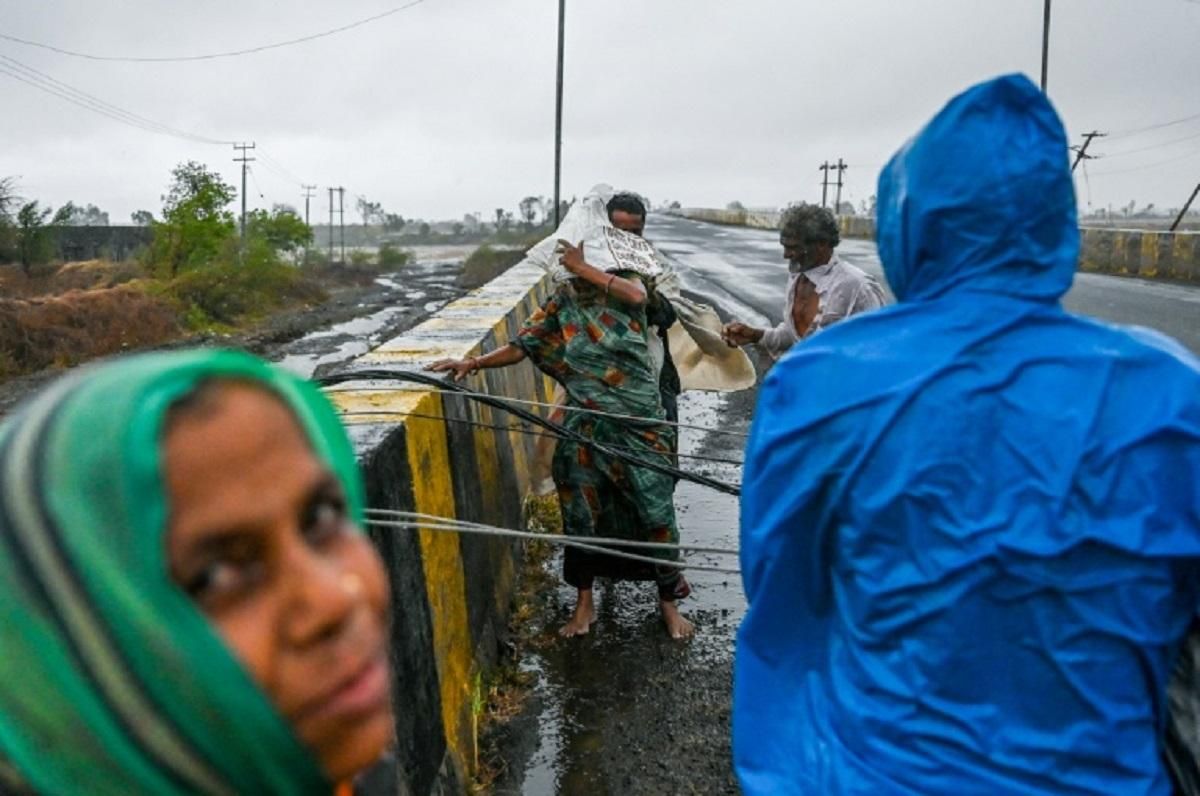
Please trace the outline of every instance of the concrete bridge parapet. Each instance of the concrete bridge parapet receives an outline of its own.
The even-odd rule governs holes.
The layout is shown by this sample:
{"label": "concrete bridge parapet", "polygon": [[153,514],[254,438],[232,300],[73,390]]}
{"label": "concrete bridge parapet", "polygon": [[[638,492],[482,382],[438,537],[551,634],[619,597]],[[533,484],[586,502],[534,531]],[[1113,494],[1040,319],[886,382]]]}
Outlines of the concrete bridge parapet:
{"label": "concrete bridge parapet", "polygon": [[[427,530],[371,528],[371,534],[385,561],[393,591],[392,655],[395,673],[399,776],[396,792],[418,795],[466,792],[477,744],[474,712],[485,671],[496,661],[503,642],[522,548],[510,540]],[[505,413],[456,396],[401,381],[361,381],[332,387],[328,393],[344,416],[365,476],[369,507],[413,511],[513,528],[520,528],[535,441]],[[351,369],[419,370],[435,360],[480,355],[508,343],[548,294],[550,282],[543,269],[520,264],[493,281],[453,303],[427,321],[357,360]],[[509,368],[486,371],[471,377],[467,386],[495,395],[546,402],[552,395],[549,382],[525,361]]]}

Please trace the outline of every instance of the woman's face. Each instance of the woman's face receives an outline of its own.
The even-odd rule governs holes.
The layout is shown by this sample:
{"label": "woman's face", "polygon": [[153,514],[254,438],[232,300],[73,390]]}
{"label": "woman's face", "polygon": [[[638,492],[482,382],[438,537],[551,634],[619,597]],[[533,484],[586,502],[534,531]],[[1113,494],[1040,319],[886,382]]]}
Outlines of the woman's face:
{"label": "woman's face", "polygon": [[215,385],[199,404],[180,412],[169,424],[164,446],[171,513],[167,546],[171,577],[191,596],[334,781],[343,781],[376,760],[392,738],[389,667],[386,646],[388,591],[381,562],[365,537],[356,532],[346,513],[345,499],[339,482],[313,451],[286,406],[261,388],[235,383]]}

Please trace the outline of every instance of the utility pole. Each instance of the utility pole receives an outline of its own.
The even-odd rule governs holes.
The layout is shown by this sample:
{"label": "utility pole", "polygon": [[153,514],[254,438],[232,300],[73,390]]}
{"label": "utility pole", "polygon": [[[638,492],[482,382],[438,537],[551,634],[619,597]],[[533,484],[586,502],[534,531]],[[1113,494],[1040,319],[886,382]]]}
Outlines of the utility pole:
{"label": "utility pole", "polygon": [[1081,146],[1074,146],[1070,149],[1077,153],[1071,167],[1072,174],[1080,162],[1086,159],[1094,159],[1094,157],[1086,154],[1087,150],[1094,138],[1107,137],[1107,134],[1095,131],[1083,134],[1084,142]]}
{"label": "utility pole", "polygon": [[831,168],[835,168],[827,161],[818,168],[823,172],[822,185],[822,208],[827,208],[827,192],[829,184],[829,172]]}
{"label": "utility pole", "polygon": [[344,205],[344,187],[338,187],[337,189],[339,196],[339,234],[341,261],[344,266],[346,261],[345,248],[345,244]]}
{"label": "utility pole", "polygon": [[332,186],[328,188],[329,196],[328,202],[329,212],[328,237],[328,243],[329,255],[328,260],[331,265],[334,261],[333,251],[334,247],[334,239],[333,234],[334,226],[333,222],[334,214],[333,195],[335,190]]}
{"label": "utility pole", "polygon": [[254,145],[252,141],[250,144],[234,144],[233,148],[241,151],[241,157],[232,158],[234,163],[241,163],[241,235],[242,241],[246,241],[246,168],[248,163],[254,163],[254,157],[246,157],[246,149],[254,149]]}
{"label": "utility pole", "polygon": [[1197,184],[1197,186],[1173,223],[1168,231],[1175,232],[1189,210],[1193,202],[1200,193],[1200,184]]}
{"label": "utility pole", "polygon": [[1042,54],[1041,81],[1041,90],[1045,93],[1047,89],[1048,73],[1048,57],[1051,14],[1051,0],[1044,0],[1044,18],[1043,31]]}
{"label": "utility pole", "polygon": [[558,26],[557,73],[556,100],[555,157],[554,198],[554,219],[556,229],[560,223],[560,206],[562,142],[563,94],[564,71],[565,0],[559,0]]}
{"label": "utility pole", "polygon": [[318,187],[315,185],[301,185],[304,192],[303,196],[305,200],[305,222],[306,226],[310,226],[310,201],[313,196],[313,192]]}
{"label": "utility pole", "polygon": [[843,183],[843,174],[847,166],[840,157],[836,166],[837,172],[836,195],[834,213],[836,215],[840,213],[841,199]]}

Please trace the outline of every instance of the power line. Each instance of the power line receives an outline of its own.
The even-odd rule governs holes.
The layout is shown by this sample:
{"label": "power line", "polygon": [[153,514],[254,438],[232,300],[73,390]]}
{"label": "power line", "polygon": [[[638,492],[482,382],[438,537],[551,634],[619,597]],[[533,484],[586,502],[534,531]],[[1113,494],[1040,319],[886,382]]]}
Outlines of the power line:
{"label": "power line", "polygon": [[1108,171],[1094,172],[1091,176],[1104,176],[1138,172],[1156,168],[1200,156],[1200,150],[1193,150],[1195,151],[1165,160],[1130,168]]}
{"label": "power line", "polygon": [[302,185],[306,182],[299,178],[279,161],[268,154],[260,150],[258,154],[267,166],[272,166],[282,176],[298,185]]}
{"label": "power line", "polygon": [[377,14],[331,29],[300,37],[244,49],[196,55],[151,57],[98,55],[71,50],[6,34],[0,33],[0,39],[57,53],[63,55],[95,61],[151,63],[199,61],[241,56],[280,48],[311,41],[345,32],[399,13],[421,4],[426,0],[412,0],[412,1]]}
{"label": "power line", "polygon": [[1143,127],[1120,131],[1110,134],[1115,137],[1122,137],[1131,136],[1180,124],[1195,120],[1200,119],[1200,114],[1196,114],[1176,119]]}
{"label": "power line", "polygon": [[181,130],[131,112],[74,87],[7,56],[0,55],[0,72],[18,81],[70,103],[118,122],[149,132],[166,135],[195,143],[228,146],[232,141],[220,140]]}
{"label": "power line", "polygon": [[1200,131],[1194,134],[1153,145],[1130,150],[1123,150],[1104,154],[1099,157],[1105,158],[1118,157],[1126,155],[1150,151],[1180,143],[1200,138]]}

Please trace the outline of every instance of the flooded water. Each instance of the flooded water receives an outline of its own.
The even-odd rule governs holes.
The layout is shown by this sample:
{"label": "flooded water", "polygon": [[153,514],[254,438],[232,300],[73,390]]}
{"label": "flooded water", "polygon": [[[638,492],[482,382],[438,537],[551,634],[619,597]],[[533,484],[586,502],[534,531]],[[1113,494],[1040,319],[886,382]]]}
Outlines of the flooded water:
{"label": "flooded water", "polygon": [[435,312],[462,292],[454,286],[461,269],[461,259],[454,259],[453,247],[417,247],[416,261],[399,272],[380,276],[376,281],[377,290],[372,292],[369,303],[362,304],[365,315],[308,334],[284,346],[276,361],[285,368],[305,378],[311,378],[319,368],[344,363],[366,353],[425,316]]}

